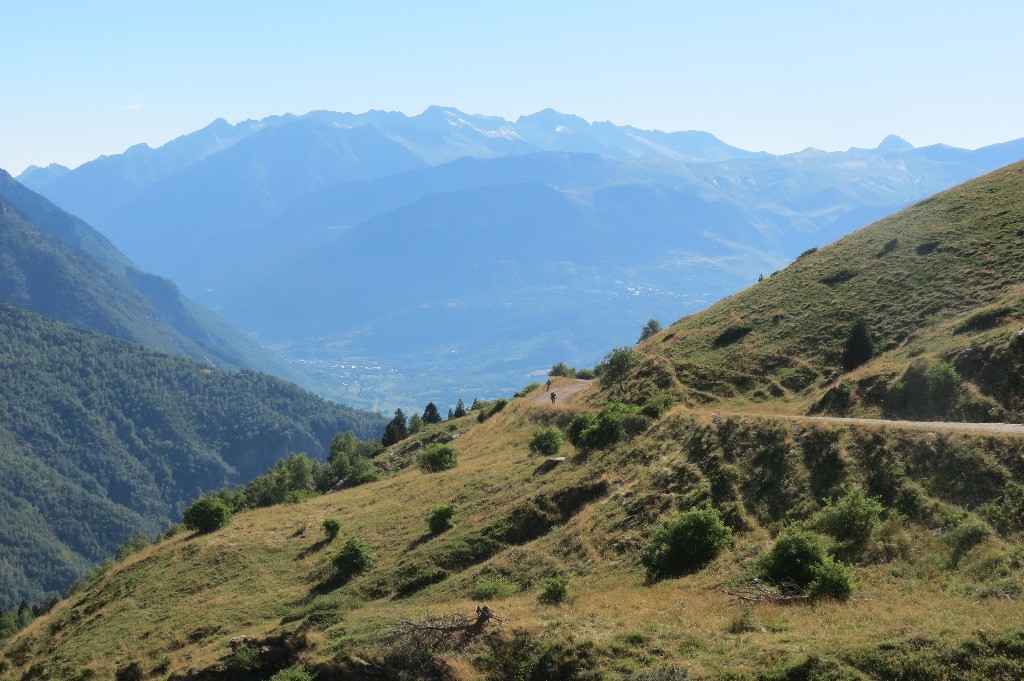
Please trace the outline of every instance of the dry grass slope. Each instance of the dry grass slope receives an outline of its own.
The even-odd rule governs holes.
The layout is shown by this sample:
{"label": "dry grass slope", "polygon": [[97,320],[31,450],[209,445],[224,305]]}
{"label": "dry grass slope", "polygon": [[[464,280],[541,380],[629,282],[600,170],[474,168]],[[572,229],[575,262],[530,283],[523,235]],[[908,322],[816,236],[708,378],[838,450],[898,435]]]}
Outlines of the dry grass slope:
{"label": "dry grass slope", "polygon": [[[731,407],[762,403],[787,412],[806,411],[830,389],[845,380],[869,393],[869,387],[897,378],[914,358],[953,360],[964,374],[978,373],[994,352],[1003,351],[1024,323],[1024,270],[1019,265],[1024,249],[1024,164],[1018,163],[932,197],[806,256],[757,284],[663,330],[639,346],[649,357],[633,381],[620,393],[627,398],[656,387],[673,390],[693,404],[714,403]],[[874,340],[875,360],[844,374],[840,360],[850,326],[860,317],[866,320]],[[990,390],[1020,420],[1019,395],[994,384]],[[868,397],[846,411],[858,415],[879,415],[882,409]]]}
{"label": "dry grass slope", "polygon": [[[512,596],[488,604],[504,619],[504,633],[482,636],[461,647],[441,647],[436,656],[450,678],[500,678],[483,663],[517,635],[536,641],[561,641],[576,653],[578,674],[555,678],[632,678],[646,669],[674,664],[697,678],[745,678],[805,663],[809,653],[837,661],[848,673],[870,673],[867,651],[920,639],[946,652],[977,631],[1004,632],[1019,624],[1019,599],[1024,583],[1018,527],[1012,521],[964,554],[953,568],[941,532],[965,512],[986,513],[986,504],[1001,503],[1009,486],[1024,483],[1024,441],[857,429],[795,429],[776,421],[695,419],[679,407],[637,438],[585,455],[565,446],[569,461],[546,474],[533,473],[540,459],[529,455],[526,442],[538,426],[565,426],[577,407],[536,407],[527,395],[482,424],[467,416],[469,427],[455,440],[460,464],[453,470],[427,474],[408,466],[389,479],[325,496],[241,514],[226,528],[201,537],[179,534],[128,559],[35,623],[4,648],[2,678],[112,678],[117,669],[139,661],[148,678],[231,678],[213,673],[230,652],[229,641],[238,636],[289,640],[297,661],[321,672],[321,679],[340,678],[356,664],[388,665],[398,625],[452,613],[471,614],[476,604],[467,595],[480,580],[501,578],[512,586]],[[743,604],[715,587],[750,580],[777,530],[812,515],[823,496],[854,483],[884,497],[889,519],[870,556],[856,568],[858,588],[850,604],[825,601],[813,605]],[[674,512],[704,502],[739,509],[737,542],[706,568],[678,579],[648,582],[638,558],[654,527]],[[349,535],[366,539],[376,560],[374,568],[342,585],[333,580],[330,559]],[[450,502],[459,506],[454,529],[430,537],[424,521],[431,506]],[[558,606],[538,601],[543,579],[571,575],[569,600]],[[342,521],[338,539],[326,544],[320,525],[329,516]]]}

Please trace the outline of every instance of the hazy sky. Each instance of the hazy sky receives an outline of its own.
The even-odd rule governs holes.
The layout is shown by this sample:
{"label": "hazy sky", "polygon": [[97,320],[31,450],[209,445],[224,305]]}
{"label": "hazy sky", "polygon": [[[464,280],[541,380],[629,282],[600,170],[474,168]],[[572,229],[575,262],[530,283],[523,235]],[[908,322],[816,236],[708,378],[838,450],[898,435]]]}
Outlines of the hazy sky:
{"label": "hazy sky", "polygon": [[360,112],[373,108],[418,113],[433,103],[512,119],[549,107],[584,118],[665,130],[704,129],[739,147],[783,153],[811,146],[829,150],[874,146],[887,134],[896,132],[918,146],[940,142],[969,148],[1024,137],[1024,39],[1024,4],[1018,0],[841,2],[689,1],[588,2],[519,0],[513,3],[462,2],[206,0],[202,1],[2,1],[0,166],[16,174],[29,165],[56,162],[72,166],[143,141],[156,146],[222,117],[232,121],[320,109]]}

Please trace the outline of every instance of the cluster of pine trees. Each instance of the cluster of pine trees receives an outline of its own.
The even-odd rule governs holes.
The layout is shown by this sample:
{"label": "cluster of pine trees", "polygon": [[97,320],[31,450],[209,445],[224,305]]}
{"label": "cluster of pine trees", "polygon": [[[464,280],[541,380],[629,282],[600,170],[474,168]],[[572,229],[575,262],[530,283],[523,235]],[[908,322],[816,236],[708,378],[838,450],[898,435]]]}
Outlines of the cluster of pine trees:
{"label": "cluster of pine trees", "polygon": [[[411,435],[419,432],[424,426],[439,423],[443,421],[441,414],[435,403],[431,401],[426,406],[422,414],[414,413],[411,417],[407,418],[403,410],[399,408],[394,413],[392,420],[386,425],[384,433],[381,438],[381,444],[386,447],[396,443]],[[449,408],[447,420],[463,417],[480,406],[480,401],[475,399],[472,406],[468,409],[460,398],[455,408]]]}

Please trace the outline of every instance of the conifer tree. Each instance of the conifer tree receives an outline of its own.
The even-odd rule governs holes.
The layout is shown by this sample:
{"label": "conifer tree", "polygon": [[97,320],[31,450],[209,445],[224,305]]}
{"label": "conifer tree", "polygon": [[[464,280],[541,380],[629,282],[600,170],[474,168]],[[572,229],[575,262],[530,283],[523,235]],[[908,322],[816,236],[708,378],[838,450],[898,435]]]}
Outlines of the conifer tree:
{"label": "conifer tree", "polygon": [[656,319],[650,318],[642,329],[638,342],[641,342],[654,335],[662,330],[662,326]]}
{"label": "conifer tree", "polygon": [[454,417],[459,418],[466,415],[468,412],[462,400],[459,399],[454,411]]}
{"label": "conifer tree", "polygon": [[429,402],[424,411],[422,417],[424,423],[431,424],[440,423],[443,419],[437,407],[433,402]]}
{"label": "conifer tree", "polygon": [[405,415],[400,408],[394,412],[394,417],[387,425],[381,439],[382,445],[389,446],[400,441],[408,436],[408,429]]}

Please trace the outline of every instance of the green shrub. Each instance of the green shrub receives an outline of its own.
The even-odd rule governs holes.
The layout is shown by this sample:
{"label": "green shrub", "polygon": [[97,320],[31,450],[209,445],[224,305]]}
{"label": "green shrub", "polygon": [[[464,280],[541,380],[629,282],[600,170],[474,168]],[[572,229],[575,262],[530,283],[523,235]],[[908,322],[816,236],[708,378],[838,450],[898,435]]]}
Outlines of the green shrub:
{"label": "green shrub", "polygon": [[294,504],[313,497],[316,496],[316,492],[312,490],[289,490],[285,495],[283,499],[284,503],[290,503]]}
{"label": "green shrub", "polygon": [[943,361],[931,362],[924,359],[915,359],[907,368],[887,397],[887,407],[893,412],[922,417],[942,415],[955,403],[960,393],[961,377],[953,366]]}
{"label": "green shrub", "polygon": [[533,453],[548,456],[553,456],[557,454],[561,448],[563,443],[563,437],[561,432],[558,428],[552,427],[545,427],[535,431],[528,445],[529,450]]}
{"label": "green shrub", "polygon": [[791,583],[801,588],[809,586],[815,577],[815,567],[822,563],[826,555],[827,543],[824,537],[811,531],[791,527],[779,535],[774,546],[763,559],[761,565],[764,576],[779,584]]}
{"label": "green shrub", "polygon": [[549,376],[554,377],[560,377],[575,378],[577,374],[576,370],[563,362],[558,362],[552,366],[548,373]]}
{"label": "green shrub", "polygon": [[851,557],[858,557],[867,546],[880,521],[883,506],[876,497],[868,497],[862,489],[858,487],[852,489],[836,501],[828,500],[825,505],[811,520],[812,527],[832,537],[840,543],[839,551]]}
{"label": "green shrub", "polygon": [[350,676],[346,673],[336,676],[327,672],[323,677],[333,679],[362,679],[377,678],[389,681],[454,681],[459,678],[440,652],[426,646],[414,645],[393,645],[385,648],[379,657],[370,657],[368,666],[372,669],[373,677],[364,672],[357,672]]}
{"label": "green shrub", "polygon": [[653,538],[643,552],[642,562],[651,578],[660,578],[678,576],[699,568],[712,560],[732,542],[732,532],[714,508],[699,508],[683,512],[670,519],[655,531]]}
{"label": "green shrub", "polygon": [[671,393],[659,392],[646,398],[639,412],[643,415],[653,419],[659,419],[675,404],[676,398]]}
{"label": "green shrub", "polygon": [[262,666],[260,648],[254,645],[244,645],[234,650],[223,662],[229,678],[240,679],[257,678]]}
{"label": "green shrub", "polygon": [[215,497],[207,495],[198,499],[184,511],[182,519],[186,528],[202,533],[212,532],[227,525],[231,516],[231,511],[223,501]]}
{"label": "green shrub", "polygon": [[497,577],[483,579],[474,584],[469,593],[470,599],[482,601],[507,598],[513,594],[516,590],[513,584],[504,578]]}
{"label": "green shrub", "polygon": [[572,578],[568,575],[559,575],[542,580],[541,585],[542,591],[538,598],[540,602],[548,604],[559,604],[564,602],[569,597],[569,586]]}
{"label": "green shrub", "polygon": [[313,681],[314,677],[303,666],[300,665],[278,672],[271,677],[269,681]]}
{"label": "green shrub", "polygon": [[879,257],[886,254],[890,253],[895,250],[898,244],[898,238],[893,238],[888,241],[884,244],[882,249],[876,257]]}
{"label": "green shrub", "polygon": [[583,452],[607,447],[627,437],[638,434],[650,426],[652,420],[639,414],[639,407],[612,401],[598,414],[585,413],[575,416],[567,428],[567,437],[572,444]]}
{"label": "green shrub", "polygon": [[654,419],[643,414],[631,413],[623,413],[618,419],[618,426],[623,437],[628,438],[632,438],[645,432],[654,424]]}
{"label": "green shrub", "polygon": [[[378,440],[359,441],[352,432],[348,432],[335,436],[332,442],[327,462],[318,469],[316,477],[316,488],[322,492],[327,492],[338,486],[347,487],[354,486],[377,480],[379,475],[371,459],[383,449],[382,443]],[[411,421],[407,432],[413,432]],[[413,415],[422,421],[418,414]]]}
{"label": "green shrub", "polygon": [[[797,664],[785,666],[757,676],[758,681],[858,681],[867,678],[834,660],[811,654],[804,661]],[[920,676],[915,673],[909,675],[894,677],[890,676],[880,677],[885,679],[898,678],[906,680],[932,678],[928,676]],[[915,668],[913,672],[919,671]]]}
{"label": "green shrub", "polygon": [[593,427],[597,421],[597,415],[587,412],[576,415],[569,424],[566,431],[568,440],[576,447],[581,447],[583,440],[583,434]]}
{"label": "green shrub", "polygon": [[595,372],[600,378],[602,383],[606,385],[614,385],[625,379],[633,368],[640,363],[641,355],[635,350],[628,347],[623,347],[612,349],[598,364],[595,368]]}
{"label": "green shrub", "polygon": [[541,384],[537,382],[531,382],[525,386],[520,390],[515,392],[513,395],[514,398],[524,397],[535,390],[541,386]]}
{"label": "green shrub", "polygon": [[362,538],[352,537],[347,540],[340,551],[332,560],[336,573],[337,578],[342,581],[347,581],[356,575],[364,572],[372,568],[375,561],[370,553],[368,544]]}
{"label": "green shrub", "polygon": [[438,472],[454,468],[457,464],[457,453],[454,447],[449,444],[436,443],[429,446],[417,455],[416,459],[417,467],[424,472]]}
{"label": "green shrub", "polygon": [[323,526],[322,524],[328,542],[332,541],[336,537],[340,530],[340,522],[336,519],[332,518],[324,519]]}
{"label": "green shrub", "polygon": [[955,399],[957,390],[961,382],[961,377],[953,366],[943,361],[938,361],[929,365],[925,375],[933,412],[938,413],[944,412]]}
{"label": "green shrub", "polygon": [[811,568],[812,579],[807,589],[807,594],[811,599],[830,598],[843,601],[849,600],[854,588],[853,568],[828,556],[824,556],[820,562]]}
{"label": "green shrub", "polygon": [[581,379],[587,380],[591,380],[596,378],[596,373],[593,369],[585,368],[576,371],[576,378]]}
{"label": "green shrub", "polygon": [[443,533],[453,527],[453,518],[458,508],[453,504],[443,504],[431,508],[428,513],[427,520],[428,529],[430,534],[435,536]]}

